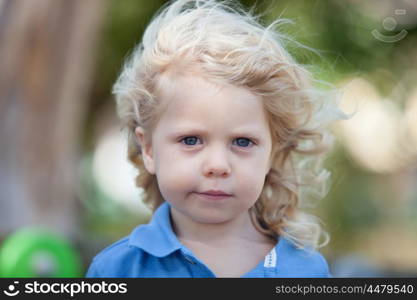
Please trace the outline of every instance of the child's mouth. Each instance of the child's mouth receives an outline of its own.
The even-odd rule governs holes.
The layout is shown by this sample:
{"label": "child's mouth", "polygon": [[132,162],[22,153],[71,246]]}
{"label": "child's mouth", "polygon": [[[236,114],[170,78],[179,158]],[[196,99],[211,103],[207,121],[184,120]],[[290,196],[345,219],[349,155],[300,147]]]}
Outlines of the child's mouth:
{"label": "child's mouth", "polygon": [[196,194],[202,198],[210,200],[219,200],[226,199],[232,197],[232,195],[230,194],[228,194],[222,191],[217,191],[212,190],[199,193],[201,192],[196,192]]}

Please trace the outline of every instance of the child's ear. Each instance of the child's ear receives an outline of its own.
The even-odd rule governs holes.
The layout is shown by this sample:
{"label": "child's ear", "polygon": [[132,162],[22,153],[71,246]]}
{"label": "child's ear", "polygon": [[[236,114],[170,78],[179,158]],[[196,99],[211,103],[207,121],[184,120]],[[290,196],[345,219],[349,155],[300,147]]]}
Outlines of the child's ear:
{"label": "child's ear", "polygon": [[141,127],[136,127],[135,132],[138,142],[141,147],[142,156],[146,170],[151,174],[155,174],[155,167],[153,155],[153,151],[152,146],[150,140],[148,143],[146,138],[145,137],[145,132],[143,128]]}

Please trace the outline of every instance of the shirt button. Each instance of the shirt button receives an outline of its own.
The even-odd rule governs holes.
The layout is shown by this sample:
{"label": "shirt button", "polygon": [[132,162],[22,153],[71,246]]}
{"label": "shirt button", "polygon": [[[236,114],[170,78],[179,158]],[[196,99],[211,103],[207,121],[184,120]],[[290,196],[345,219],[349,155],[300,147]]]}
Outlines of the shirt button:
{"label": "shirt button", "polygon": [[186,255],[184,256],[187,261],[192,264],[196,264],[196,262],[190,257]]}

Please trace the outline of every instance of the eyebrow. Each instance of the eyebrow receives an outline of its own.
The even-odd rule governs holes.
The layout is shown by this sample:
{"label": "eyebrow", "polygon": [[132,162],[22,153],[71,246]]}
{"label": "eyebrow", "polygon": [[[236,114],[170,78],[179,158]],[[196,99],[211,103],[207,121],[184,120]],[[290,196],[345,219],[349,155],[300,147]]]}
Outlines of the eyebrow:
{"label": "eyebrow", "polygon": [[[195,126],[186,125],[188,126],[181,126],[173,127],[170,131],[171,134],[179,135],[193,133],[207,134],[208,130],[203,126],[193,125]],[[242,126],[234,129],[231,133],[233,135],[241,135],[246,136],[261,137],[262,135],[261,131],[258,127],[248,126]]]}

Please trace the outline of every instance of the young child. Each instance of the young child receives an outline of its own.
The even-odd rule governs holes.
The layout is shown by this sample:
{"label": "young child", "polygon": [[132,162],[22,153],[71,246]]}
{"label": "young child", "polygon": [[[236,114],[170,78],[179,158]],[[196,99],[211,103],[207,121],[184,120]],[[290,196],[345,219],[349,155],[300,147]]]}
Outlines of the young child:
{"label": "young child", "polygon": [[326,277],[330,275],[326,261],[315,249],[327,242],[327,237],[314,217],[302,212],[300,208],[314,193],[322,198],[329,174],[321,165],[323,155],[329,147],[326,128],[330,121],[340,118],[340,113],[330,99],[313,88],[308,72],[295,62],[283,47],[285,38],[272,29],[280,22],[275,22],[266,28],[259,24],[256,17],[244,11],[239,5],[208,0],[180,0],[169,3],[152,21],[144,33],[143,40],[125,66],[114,88],[119,113],[128,131],[128,158],[139,170],[137,185],[144,189],[146,202],[153,207],[154,213],[149,224],[139,226],[128,236],[105,249],[95,257],[87,273],[87,277]]}

